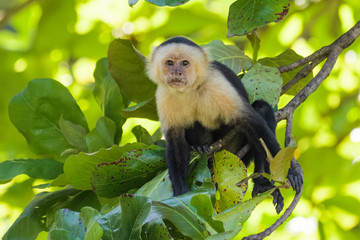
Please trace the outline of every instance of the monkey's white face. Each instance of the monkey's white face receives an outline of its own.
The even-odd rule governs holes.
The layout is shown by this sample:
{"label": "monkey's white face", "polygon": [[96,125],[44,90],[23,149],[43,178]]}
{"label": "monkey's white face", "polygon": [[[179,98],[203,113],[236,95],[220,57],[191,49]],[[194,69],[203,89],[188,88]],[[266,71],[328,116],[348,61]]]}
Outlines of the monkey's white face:
{"label": "monkey's white face", "polygon": [[171,55],[163,59],[160,68],[161,75],[164,76],[164,81],[169,87],[174,88],[183,88],[187,86],[191,85],[195,82],[196,78],[195,70],[192,61],[192,59],[186,56],[178,55],[179,56]]}
{"label": "monkey's white face", "polygon": [[161,47],[155,50],[152,56],[151,62],[148,63],[148,74],[151,79],[158,84],[165,85],[178,91],[184,91],[186,88],[195,87],[200,84],[208,69],[209,60],[206,53],[197,48],[181,44],[168,44],[170,45]]}

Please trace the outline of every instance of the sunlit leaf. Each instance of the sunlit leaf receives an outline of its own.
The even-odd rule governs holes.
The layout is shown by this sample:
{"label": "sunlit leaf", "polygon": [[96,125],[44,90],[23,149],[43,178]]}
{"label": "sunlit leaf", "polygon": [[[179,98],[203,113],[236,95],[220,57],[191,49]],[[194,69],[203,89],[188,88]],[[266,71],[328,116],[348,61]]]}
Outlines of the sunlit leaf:
{"label": "sunlit leaf", "polygon": [[270,163],[270,166],[271,178],[276,181],[285,182],[290,167],[291,161],[294,156],[294,153],[297,147],[287,147],[282,149],[276,154],[276,155]]}
{"label": "sunlit leaf", "polygon": [[95,169],[92,174],[91,180],[92,188],[98,196],[107,197],[113,197],[121,195],[129,190],[138,188],[153,178],[160,171],[166,168],[165,158],[163,150],[138,149],[126,153],[117,161],[100,163]]}
{"label": "sunlit leaf", "polygon": [[18,159],[5,161],[0,163],[0,181],[6,181],[11,179],[16,176],[21,174],[25,174],[32,178],[47,179],[54,179],[58,176],[63,173],[63,164],[54,160],[47,158],[42,159]]}
{"label": "sunlit leaf", "polygon": [[216,211],[221,212],[230,207],[233,206],[241,201],[246,193],[248,185],[246,181],[240,188],[236,184],[242,180],[242,179],[247,177],[247,171],[246,167],[242,161],[235,155],[225,150],[223,150],[214,154],[214,169],[213,180],[217,188]]}
{"label": "sunlit leaf", "polygon": [[244,52],[237,47],[233,45],[226,45],[220,40],[215,40],[204,46],[207,50],[208,49],[213,59],[222,63],[231,69],[235,74],[239,74],[242,70],[246,70],[250,68],[252,65],[252,61],[249,57],[244,54]]}
{"label": "sunlit leaf", "polygon": [[12,122],[16,127],[25,137],[32,151],[37,154],[48,154],[52,156],[56,159],[60,159],[61,153],[67,149],[72,148],[66,139],[59,125],[61,115],[66,120],[74,124],[82,126],[88,132],[87,122],[82,112],[68,90],[63,85],[56,81],[51,79],[36,79],[31,81],[23,91],[13,97],[9,105],[9,115]]}
{"label": "sunlit leaf", "polygon": [[258,63],[256,63],[253,67],[249,69],[242,79],[245,88],[248,94],[251,103],[252,102],[262,99],[269,103],[273,108],[277,105],[280,96],[282,83],[282,79],[279,72],[277,68],[265,66]]}
{"label": "sunlit leaf", "polygon": [[228,19],[228,38],[237,35],[244,35],[253,31],[254,30],[271,22],[275,22],[279,21],[284,18],[287,14],[289,10],[289,0],[259,1],[237,0],[230,7]]}

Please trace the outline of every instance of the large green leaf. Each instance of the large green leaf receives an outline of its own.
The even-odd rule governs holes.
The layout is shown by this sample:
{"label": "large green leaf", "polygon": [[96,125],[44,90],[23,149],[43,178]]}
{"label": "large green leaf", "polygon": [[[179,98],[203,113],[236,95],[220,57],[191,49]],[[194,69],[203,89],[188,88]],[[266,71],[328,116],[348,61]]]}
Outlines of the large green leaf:
{"label": "large green leaf", "polygon": [[132,143],[120,147],[116,145],[109,149],[100,149],[98,152],[89,154],[85,153],[81,153],[77,155],[73,155],[69,157],[66,161],[64,165],[64,172],[71,185],[75,188],[83,190],[91,190],[92,188],[90,180],[94,171],[96,166],[102,163],[108,163],[116,161],[120,159],[123,154],[129,151],[142,148],[146,148],[147,145],[140,143]]}
{"label": "large green leaf", "polygon": [[130,194],[123,194],[119,199],[120,203],[121,204],[102,216],[98,221],[103,230],[103,240],[111,240],[115,239],[119,240],[136,239],[141,239],[141,234],[142,226],[146,219],[150,211],[151,205],[151,201],[147,197],[134,195]]}
{"label": "large green leaf", "polygon": [[116,127],[114,121],[113,122],[110,118],[104,117],[100,117],[97,122],[95,127],[86,137],[86,142],[89,152],[93,152],[97,151],[102,148],[109,148],[115,145],[115,141]]}
{"label": "large green leaf", "polygon": [[[277,67],[284,66],[288,65],[294,62],[303,58],[302,56],[297,54],[294,50],[290,49],[287,49],[286,51],[272,58],[263,58],[258,61],[260,63],[267,66]],[[296,84],[288,91],[286,92],[287,94],[296,95],[313,77],[313,73],[311,72],[308,76],[302,79]],[[281,75],[283,79],[283,85],[287,84],[301,69],[302,68],[298,68],[294,70],[293,71],[281,73]]]}
{"label": "large green leaf", "polygon": [[63,164],[57,161],[47,158],[42,159],[21,159],[11,160],[5,161],[0,163],[0,181],[4,181],[9,180],[16,176],[21,174],[25,174],[32,178],[47,179],[54,179],[58,176],[63,173]]}
{"label": "large green leaf", "polygon": [[143,56],[137,51],[129,40],[117,39],[110,44],[108,53],[109,69],[110,72],[118,84],[120,88],[127,96],[131,101],[137,102],[141,102],[152,98],[155,94],[156,86],[146,75],[145,65],[144,61],[145,57]]}
{"label": "large green leaf", "polygon": [[253,31],[254,30],[271,22],[275,22],[279,21],[286,16],[289,10],[289,0],[256,1],[242,0],[238,0],[230,6],[228,20],[228,38],[237,35],[244,35]]}
{"label": "large green leaf", "polygon": [[83,114],[68,90],[63,85],[56,81],[51,79],[35,79],[30,82],[24,90],[12,98],[9,105],[9,113],[10,119],[15,126],[25,137],[31,149],[34,153],[42,155],[47,154],[52,156],[56,159],[60,159],[61,153],[70,148],[73,148],[67,140],[59,125],[60,118],[63,117],[63,119],[77,125],[82,126],[88,133],[88,128],[87,123]]}
{"label": "large green leaf", "polygon": [[78,211],[85,205],[90,206],[98,209],[100,205],[94,193],[90,191],[81,191],[71,188],[66,189],[54,192],[43,192],[35,196],[33,200],[29,203],[21,214],[3,237],[3,240],[8,240],[25,239],[30,240],[35,239],[39,232],[44,231],[48,231],[48,227],[53,223],[55,214],[60,208],[68,208],[74,211]]}
{"label": "large green leaf", "polygon": [[151,179],[161,170],[166,168],[165,158],[163,150],[139,149],[125,153],[118,161],[110,162],[105,162],[98,165],[93,172],[91,180],[92,188],[98,196],[107,197],[113,197],[118,196],[132,189],[138,188],[140,187]]}
{"label": "large green leaf", "polygon": [[282,83],[282,79],[279,72],[277,68],[265,66],[257,62],[244,76],[242,79],[243,84],[247,91],[250,101],[253,102],[257,100],[262,99],[268,102],[272,107],[276,106],[279,100],[280,96]]}
{"label": "large green leaf", "polygon": [[109,72],[108,67],[108,62],[106,58],[98,60],[94,73],[95,85],[93,92],[95,98],[101,107],[105,117],[109,118],[114,121],[116,128],[115,142],[117,143],[121,140],[122,132],[122,126],[125,121],[124,117],[121,114],[119,110],[125,108],[127,104],[121,93],[119,88],[115,81]]}
{"label": "large green leaf", "polygon": [[242,161],[235,155],[225,150],[223,150],[214,154],[214,169],[213,180],[216,186],[217,184],[216,201],[216,211],[221,212],[230,207],[242,201],[242,200],[246,193],[248,186],[246,181],[240,188],[235,185],[243,179],[247,177],[247,171],[246,167]]}
{"label": "large green leaf", "polygon": [[208,49],[213,59],[222,63],[231,69],[235,74],[239,74],[242,70],[246,70],[250,68],[252,65],[252,60],[243,53],[245,52],[241,50],[237,47],[233,45],[226,45],[220,40],[215,40],[204,46],[207,50]]}

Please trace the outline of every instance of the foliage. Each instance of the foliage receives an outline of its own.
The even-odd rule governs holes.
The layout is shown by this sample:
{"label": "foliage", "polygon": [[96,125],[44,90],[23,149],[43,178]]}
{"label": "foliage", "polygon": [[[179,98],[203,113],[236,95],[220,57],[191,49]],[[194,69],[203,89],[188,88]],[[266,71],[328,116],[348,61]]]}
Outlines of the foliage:
{"label": "foliage", "polygon": [[[240,231],[244,235],[258,231],[262,226],[269,225],[269,210],[253,224],[239,225],[239,217],[246,221],[252,209],[270,193],[242,202],[218,214],[214,213],[216,193],[204,156],[193,159],[189,181],[193,190],[190,195],[172,199],[171,187],[167,171],[161,162],[154,168],[145,168],[143,172],[147,177],[134,180],[135,189],[118,189],[113,185],[106,186],[105,195],[115,190],[122,190],[112,199],[98,197],[92,190],[95,173],[111,179],[113,174],[102,168],[110,166],[115,171],[129,168],[120,164],[122,158],[130,155],[129,164],[137,153],[145,162],[162,155],[163,145],[158,134],[150,134],[143,127],[128,128],[127,124],[133,116],[157,120],[153,95],[154,87],[145,77],[142,62],[150,47],[168,36],[186,35],[201,43],[207,43],[226,35],[224,15],[231,4],[215,1],[205,7],[193,0],[180,7],[160,9],[145,3],[128,1],[135,8],[110,8],[102,15],[86,12],[90,5],[100,13],[107,1],[36,1],[14,14],[12,19],[0,31],[0,54],[5,61],[0,67],[3,79],[0,97],[2,118],[1,117],[0,153],[1,159],[12,159],[0,163],[0,181],[6,184],[0,198],[10,206],[22,208],[44,184],[63,187],[36,195],[6,234],[3,239],[35,239],[40,231],[49,231],[49,238],[56,239],[94,239],[118,237],[121,231],[148,239],[186,238],[194,234],[211,239],[231,238]],[[296,112],[294,130],[299,140],[299,148],[294,151],[305,171],[306,183],[300,212],[294,212],[307,220],[313,220],[319,234],[324,238],[330,235],[352,239],[357,233],[359,197],[356,190],[360,167],[353,159],[360,154],[349,136],[350,131],[359,126],[358,95],[358,69],[347,64],[358,49],[356,44],[348,52],[323,87]],[[350,27],[353,19],[359,19],[360,7],[357,1],[339,1],[335,3],[305,1],[304,5],[292,4],[288,17],[278,23],[257,30],[262,42],[249,38],[254,47],[252,51],[244,37],[232,38],[236,45],[229,45],[229,40],[216,40],[209,44],[211,55],[245,77],[258,66],[277,67],[291,63],[305,55],[331,41]],[[111,42],[114,26],[125,25],[123,20],[117,21],[119,14],[135,25],[135,31],[124,39]],[[310,80],[311,76],[294,86],[281,100],[271,97],[276,105],[281,106]],[[29,151],[25,141],[16,132],[5,115],[6,107],[11,97],[23,89],[14,99],[9,107],[11,121],[25,137],[33,153]],[[92,68],[81,71],[85,59],[90,59],[85,65],[96,66],[94,74],[94,87],[89,81]],[[118,146],[119,142],[128,143],[127,133],[132,131],[136,136],[137,143]],[[132,207],[125,210],[133,217],[131,222],[124,222],[122,209],[127,203]],[[281,74],[284,85],[296,74],[297,70]],[[141,67],[134,70],[130,65],[118,64],[132,58]],[[4,1],[0,6],[8,9],[23,1]],[[184,1],[152,1],[156,4],[176,5]],[[193,225],[178,225],[184,217],[193,220]],[[283,239],[284,228],[274,233],[273,239]],[[116,50],[109,50],[108,58],[103,58],[108,47],[121,43]],[[266,201],[256,209],[261,212],[270,203]],[[120,77],[108,70],[108,62],[114,71],[119,71]],[[251,27],[258,28],[266,23],[258,22]],[[24,181],[20,174],[25,174],[32,178]],[[240,33],[253,30],[248,28],[238,29]],[[1,214],[0,219],[2,223],[9,217]],[[132,171],[139,170],[142,166],[131,166]],[[41,77],[48,78],[32,80],[26,87],[28,80]],[[127,179],[113,179],[118,184]],[[48,77],[61,81],[67,88]],[[282,13],[282,9],[273,8],[276,13]],[[267,90],[274,85],[260,86]],[[282,125],[280,125],[279,140],[282,135]],[[220,172],[232,172],[230,167]],[[74,188],[62,188],[70,183]],[[68,75],[75,81],[69,84]],[[255,11],[263,9],[253,5]],[[140,81],[133,85],[132,79]],[[224,49],[218,54],[215,49]],[[34,184],[39,189],[30,189]],[[144,15],[150,17],[144,22]],[[232,16],[229,21],[240,16]],[[283,166],[280,160],[279,170]]]}

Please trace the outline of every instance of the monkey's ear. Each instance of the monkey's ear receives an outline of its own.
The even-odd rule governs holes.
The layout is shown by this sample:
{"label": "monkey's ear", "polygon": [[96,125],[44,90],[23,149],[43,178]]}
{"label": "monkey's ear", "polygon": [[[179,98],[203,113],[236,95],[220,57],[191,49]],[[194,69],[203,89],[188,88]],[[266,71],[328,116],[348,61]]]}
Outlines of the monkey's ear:
{"label": "monkey's ear", "polygon": [[213,57],[211,56],[210,49],[209,47],[202,47],[202,48],[204,52],[204,54],[206,58],[208,63],[209,63],[213,61],[214,61]]}

